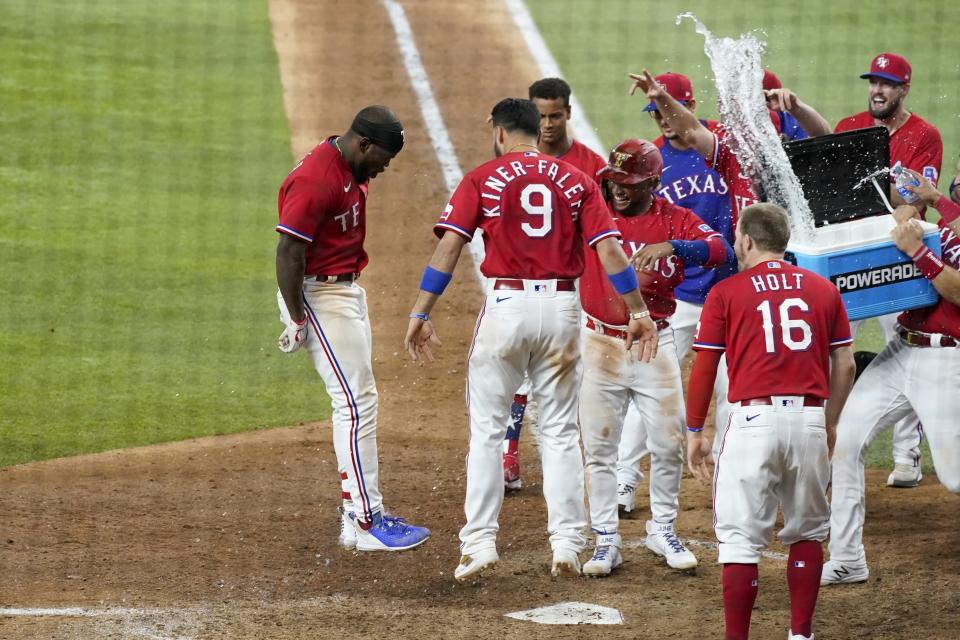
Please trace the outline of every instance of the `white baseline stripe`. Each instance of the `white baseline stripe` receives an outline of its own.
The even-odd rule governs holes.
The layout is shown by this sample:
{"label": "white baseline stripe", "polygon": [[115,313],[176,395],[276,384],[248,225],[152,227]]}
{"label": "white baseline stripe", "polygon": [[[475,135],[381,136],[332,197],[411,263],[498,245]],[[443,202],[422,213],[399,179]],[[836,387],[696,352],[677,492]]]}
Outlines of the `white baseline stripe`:
{"label": "white baseline stripe", "polygon": [[[402,6],[394,0],[381,0],[390,18],[406,70],[409,76],[433,147],[442,170],[446,187],[451,194],[462,179],[463,175],[457,156],[430,84],[429,77],[424,67],[408,20]],[[483,278],[479,268],[484,256],[481,234],[476,234],[469,246],[477,276],[482,284]]]}
{"label": "white baseline stripe", "polygon": [[[533,58],[543,77],[563,77],[559,66],[552,54],[523,0],[504,0],[505,5],[510,12],[516,25],[521,33]],[[589,121],[585,112],[574,94],[570,100],[571,106],[575,114],[571,121],[571,125],[575,138],[585,144],[603,157],[607,158],[607,151]]]}
{"label": "white baseline stripe", "polygon": [[155,610],[119,608],[109,609],[88,609],[77,607],[64,607],[62,608],[0,608],[0,617],[47,617],[51,616],[68,617],[127,616],[158,612]]}

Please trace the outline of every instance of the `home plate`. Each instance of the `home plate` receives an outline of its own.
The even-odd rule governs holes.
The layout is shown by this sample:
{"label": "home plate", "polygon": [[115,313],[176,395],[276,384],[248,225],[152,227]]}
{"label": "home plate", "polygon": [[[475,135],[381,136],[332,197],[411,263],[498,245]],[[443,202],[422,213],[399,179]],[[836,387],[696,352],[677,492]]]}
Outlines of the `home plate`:
{"label": "home plate", "polygon": [[623,617],[619,610],[589,603],[579,602],[564,602],[550,606],[505,614],[506,617],[543,624],[556,625],[578,625],[585,624],[606,625],[623,624]]}

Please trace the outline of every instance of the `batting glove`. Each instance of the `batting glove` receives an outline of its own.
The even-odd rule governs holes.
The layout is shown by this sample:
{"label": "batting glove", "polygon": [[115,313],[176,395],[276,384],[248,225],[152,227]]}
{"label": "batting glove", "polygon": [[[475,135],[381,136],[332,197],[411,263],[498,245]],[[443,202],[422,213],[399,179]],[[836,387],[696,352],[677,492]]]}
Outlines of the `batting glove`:
{"label": "batting glove", "polygon": [[306,341],[308,334],[308,329],[307,316],[301,322],[291,320],[279,338],[279,349],[283,352],[288,353],[292,353],[298,350]]}

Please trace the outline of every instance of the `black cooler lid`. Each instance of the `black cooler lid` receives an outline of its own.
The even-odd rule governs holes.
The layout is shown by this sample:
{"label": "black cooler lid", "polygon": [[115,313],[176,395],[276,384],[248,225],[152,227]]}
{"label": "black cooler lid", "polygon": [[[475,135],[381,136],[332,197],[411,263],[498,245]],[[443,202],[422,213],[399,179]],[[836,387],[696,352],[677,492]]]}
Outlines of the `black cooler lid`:
{"label": "black cooler lid", "polygon": [[[784,149],[809,203],[817,227],[887,213],[886,207],[870,180],[854,190],[855,185],[869,175],[889,166],[889,135],[887,129],[881,126],[810,138],[784,144]],[[881,187],[888,189],[889,179],[886,174],[876,177]]]}

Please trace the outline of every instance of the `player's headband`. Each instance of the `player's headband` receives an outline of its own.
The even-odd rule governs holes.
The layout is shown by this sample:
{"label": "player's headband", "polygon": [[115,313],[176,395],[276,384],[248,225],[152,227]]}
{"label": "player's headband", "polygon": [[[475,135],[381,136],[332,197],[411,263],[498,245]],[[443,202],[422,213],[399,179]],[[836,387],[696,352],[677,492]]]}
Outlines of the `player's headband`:
{"label": "player's headband", "polygon": [[395,155],[402,149],[404,142],[404,133],[402,125],[399,121],[384,124],[380,123],[375,123],[357,115],[351,125],[351,130],[360,136],[366,138],[386,151]]}

